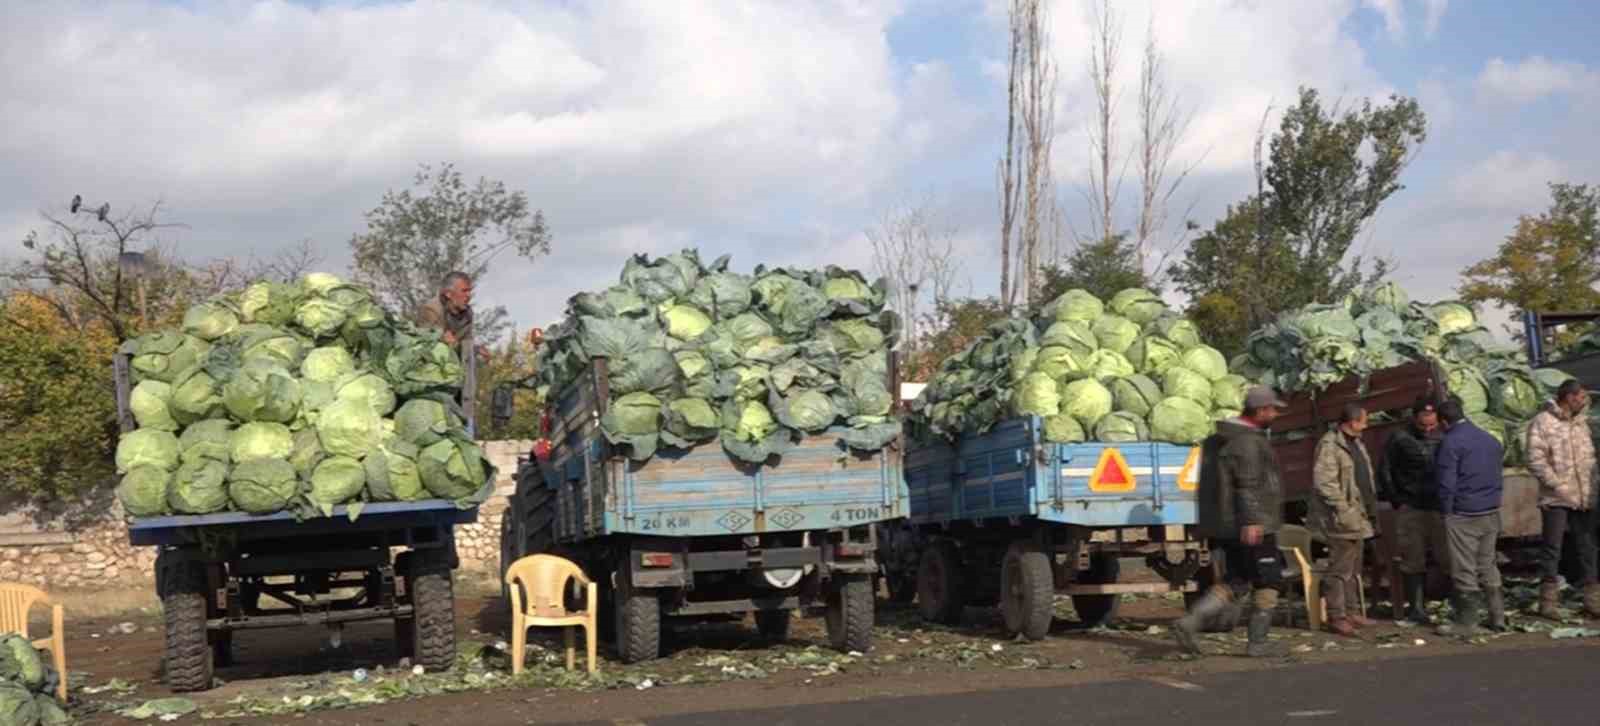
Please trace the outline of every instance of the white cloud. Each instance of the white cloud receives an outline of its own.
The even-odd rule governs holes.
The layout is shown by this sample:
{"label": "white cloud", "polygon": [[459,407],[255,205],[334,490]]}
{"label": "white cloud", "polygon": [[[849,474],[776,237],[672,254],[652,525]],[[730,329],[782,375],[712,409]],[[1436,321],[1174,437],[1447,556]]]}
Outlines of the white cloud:
{"label": "white cloud", "polygon": [[1551,60],[1539,55],[1534,55],[1517,62],[1509,62],[1498,56],[1487,61],[1477,80],[1478,93],[1485,101],[1516,104],[1526,104],[1551,95],[1600,90],[1600,76],[1581,63]]}
{"label": "white cloud", "polygon": [[1402,0],[1363,0],[1364,5],[1380,14],[1383,18],[1385,29],[1391,38],[1397,40],[1403,38],[1405,30],[1404,10],[1402,6]]}
{"label": "white cloud", "polygon": [[1452,197],[1458,205],[1482,211],[1514,215],[1542,208],[1549,197],[1547,183],[1566,179],[1571,169],[1562,161],[1542,152],[1524,152],[1501,150],[1478,161],[1452,179],[1449,186]]}
{"label": "white cloud", "polygon": [[1436,33],[1440,23],[1449,6],[1449,0],[1424,0],[1425,12],[1425,35],[1431,39]]}

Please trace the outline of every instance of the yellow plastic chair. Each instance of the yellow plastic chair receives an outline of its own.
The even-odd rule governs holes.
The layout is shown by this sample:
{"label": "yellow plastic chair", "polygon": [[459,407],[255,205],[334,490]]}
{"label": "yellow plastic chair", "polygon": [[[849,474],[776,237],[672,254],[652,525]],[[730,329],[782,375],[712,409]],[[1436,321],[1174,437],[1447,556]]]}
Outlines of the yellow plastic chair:
{"label": "yellow plastic chair", "polygon": [[[574,562],[552,555],[539,554],[518,559],[507,569],[506,582],[511,601],[513,639],[512,648],[513,674],[520,674],[524,667],[527,629],[534,627],[563,627],[567,654],[567,669],[574,670],[576,654],[573,629],[581,627],[585,633],[589,673],[596,672],[598,587]],[[586,595],[584,610],[568,611],[563,596],[572,581],[585,588]]]}
{"label": "yellow plastic chair", "polygon": [[[1277,535],[1279,550],[1292,554],[1300,570],[1309,628],[1313,630],[1321,630],[1327,619],[1326,603],[1322,595],[1322,580],[1328,568],[1315,566],[1311,557],[1312,534],[1306,528],[1293,525],[1283,525]],[[1361,616],[1366,614],[1363,576],[1358,572],[1357,577],[1358,599]]]}
{"label": "yellow plastic chair", "polygon": [[56,695],[63,702],[67,700],[68,678],[64,648],[64,610],[62,605],[53,603],[45,592],[33,586],[11,583],[0,583],[0,631],[17,633],[24,639],[29,639],[29,612],[35,604],[51,605],[51,616],[52,624],[50,637],[30,641],[35,648],[47,649],[51,652],[54,667],[60,677]]}

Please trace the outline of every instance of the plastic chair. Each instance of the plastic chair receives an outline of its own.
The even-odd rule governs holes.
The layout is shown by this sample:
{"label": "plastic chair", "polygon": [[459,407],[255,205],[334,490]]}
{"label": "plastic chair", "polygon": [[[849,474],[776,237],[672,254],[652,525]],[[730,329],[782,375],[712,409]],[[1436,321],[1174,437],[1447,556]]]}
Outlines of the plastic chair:
{"label": "plastic chair", "polygon": [[[598,588],[596,583],[586,576],[580,567],[571,561],[552,555],[538,554],[519,559],[508,568],[505,578],[511,602],[513,638],[512,652],[513,674],[520,674],[524,667],[527,629],[534,627],[563,627],[567,654],[567,669],[575,669],[574,628],[583,628],[585,632],[589,673],[596,673]],[[572,581],[584,587],[587,595],[583,611],[569,611],[565,605],[564,594]]]}
{"label": "plastic chair", "polygon": [[[1320,631],[1327,619],[1327,608],[1322,593],[1322,580],[1328,568],[1314,566],[1311,554],[1312,535],[1306,528],[1293,525],[1283,525],[1277,534],[1279,550],[1292,554],[1300,570],[1309,628]],[[1364,580],[1358,572],[1356,577],[1360,612],[1364,617],[1366,611]]]}
{"label": "plastic chair", "polygon": [[45,592],[33,586],[13,583],[0,583],[0,631],[17,633],[24,639],[29,639],[29,612],[35,604],[51,605],[52,633],[50,637],[30,641],[35,648],[50,650],[59,681],[56,694],[63,703],[67,700],[68,678],[64,648],[64,610],[62,605],[53,603]]}

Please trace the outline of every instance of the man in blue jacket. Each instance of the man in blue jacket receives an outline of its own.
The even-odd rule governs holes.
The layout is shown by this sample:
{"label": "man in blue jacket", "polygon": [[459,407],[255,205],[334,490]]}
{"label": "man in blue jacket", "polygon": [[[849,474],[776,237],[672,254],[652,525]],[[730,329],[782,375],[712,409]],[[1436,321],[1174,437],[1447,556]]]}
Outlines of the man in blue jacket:
{"label": "man in blue jacket", "polygon": [[1437,456],[1438,495],[1448,537],[1454,585],[1452,600],[1455,622],[1440,625],[1440,635],[1479,635],[1478,620],[1486,600],[1491,628],[1501,630],[1505,627],[1502,582],[1496,559],[1496,545],[1501,531],[1502,473],[1503,447],[1495,438],[1466,419],[1459,399],[1453,398],[1439,406],[1438,413],[1446,428]]}

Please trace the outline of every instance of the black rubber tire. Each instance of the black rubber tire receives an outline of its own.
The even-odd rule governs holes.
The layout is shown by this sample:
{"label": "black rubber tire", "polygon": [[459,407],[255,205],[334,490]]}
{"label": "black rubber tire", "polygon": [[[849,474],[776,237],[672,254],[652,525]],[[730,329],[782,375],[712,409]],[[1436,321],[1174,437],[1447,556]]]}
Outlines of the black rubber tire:
{"label": "black rubber tire", "polygon": [[758,611],[754,613],[757,629],[762,638],[772,643],[780,644],[788,641],[790,634],[792,615],[792,611],[784,610]]}
{"label": "black rubber tire", "polygon": [[447,672],[454,667],[456,658],[455,619],[452,572],[444,563],[418,559],[408,583],[413,606],[412,631],[413,661],[431,673]]}
{"label": "black rubber tire", "polygon": [[172,692],[196,692],[210,689],[213,685],[215,652],[207,633],[207,580],[204,565],[192,562],[170,562],[159,565],[164,575],[160,578],[164,626],[164,673],[167,686]]}
{"label": "black rubber tire", "polygon": [[930,622],[951,625],[960,624],[966,604],[965,572],[955,545],[947,541],[937,541],[924,550],[918,567],[917,600],[921,617]]}
{"label": "black rubber tire", "polygon": [[[1072,601],[1080,622],[1086,627],[1092,628],[1106,625],[1115,619],[1120,608],[1121,595],[1073,595]],[[1090,569],[1078,574],[1077,582],[1085,584],[1115,584],[1120,576],[1120,562],[1114,557],[1095,555],[1092,560]]]}
{"label": "black rubber tire", "polygon": [[[662,623],[660,599],[654,591],[637,591],[624,581],[615,591],[616,649],[619,659],[629,664],[653,660],[660,657],[662,642]],[[619,578],[626,578],[626,573],[619,573]]]}
{"label": "black rubber tire", "polygon": [[1031,641],[1041,640],[1049,634],[1053,619],[1054,581],[1050,558],[1045,553],[1026,547],[1012,546],[1003,559],[1001,608],[1007,634],[1013,636],[1020,634]]}
{"label": "black rubber tire", "polygon": [[829,589],[826,613],[826,623],[830,643],[837,651],[866,653],[871,649],[875,615],[875,601],[869,576],[856,574],[836,575]]}

